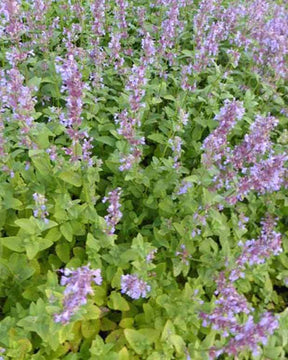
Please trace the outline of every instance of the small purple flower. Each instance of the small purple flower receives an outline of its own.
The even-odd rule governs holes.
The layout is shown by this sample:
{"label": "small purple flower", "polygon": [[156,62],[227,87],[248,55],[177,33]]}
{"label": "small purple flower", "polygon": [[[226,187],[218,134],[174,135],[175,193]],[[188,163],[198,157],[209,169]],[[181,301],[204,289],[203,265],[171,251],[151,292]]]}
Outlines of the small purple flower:
{"label": "small purple flower", "polygon": [[148,263],[152,261],[155,257],[155,253],[156,254],[158,250],[157,249],[153,249],[153,251],[152,249],[146,257],[146,262]]}
{"label": "small purple flower", "polygon": [[44,195],[38,193],[34,193],[33,196],[33,198],[35,202],[35,207],[33,211],[33,214],[35,218],[39,218],[43,220],[46,224],[47,223],[49,222],[49,218],[48,220],[47,217],[49,214],[47,210],[46,204],[47,200]]}
{"label": "small purple flower", "polygon": [[177,195],[182,195],[187,193],[188,189],[192,187],[192,184],[190,182],[183,180],[180,187],[179,188],[178,193],[177,191]]}
{"label": "small purple flower", "polygon": [[181,251],[177,251],[175,254],[176,256],[180,256],[181,257],[181,261],[186,265],[189,265],[189,260],[187,259],[191,258],[191,256],[186,248],[187,247],[183,244],[181,244]]}
{"label": "small purple flower", "polygon": [[133,299],[138,299],[141,297],[145,298],[147,294],[151,289],[150,285],[149,285],[144,281],[140,279],[139,279],[137,275],[133,274],[132,275],[128,274],[129,275],[122,275],[121,278],[121,292],[126,294],[132,298]]}

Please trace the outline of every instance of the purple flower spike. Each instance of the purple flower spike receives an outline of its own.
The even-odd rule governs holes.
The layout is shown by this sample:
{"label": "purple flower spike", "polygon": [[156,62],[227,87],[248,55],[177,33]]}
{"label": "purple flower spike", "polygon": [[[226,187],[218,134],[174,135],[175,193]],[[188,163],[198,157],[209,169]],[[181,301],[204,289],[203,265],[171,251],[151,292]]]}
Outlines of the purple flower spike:
{"label": "purple flower spike", "polygon": [[105,216],[105,220],[107,225],[107,228],[106,233],[109,235],[113,235],[115,231],[115,227],[122,217],[122,213],[120,210],[121,205],[120,202],[121,188],[116,188],[116,189],[108,193],[108,197],[104,197],[102,201],[104,203],[108,201],[109,203],[108,212],[109,214]]}
{"label": "purple flower spike", "polygon": [[87,295],[93,295],[94,293],[91,284],[93,282],[97,285],[101,285],[102,282],[101,271],[100,269],[90,269],[88,264],[87,266],[83,266],[75,270],[69,269],[60,270],[63,275],[62,276],[60,282],[61,285],[66,287],[64,291],[63,311],[59,314],[54,314],[54,320],[56,323],[59,322],[65,324],[69,323],[71,318],[77,311],[81,305],[85,305],[87,302]]}

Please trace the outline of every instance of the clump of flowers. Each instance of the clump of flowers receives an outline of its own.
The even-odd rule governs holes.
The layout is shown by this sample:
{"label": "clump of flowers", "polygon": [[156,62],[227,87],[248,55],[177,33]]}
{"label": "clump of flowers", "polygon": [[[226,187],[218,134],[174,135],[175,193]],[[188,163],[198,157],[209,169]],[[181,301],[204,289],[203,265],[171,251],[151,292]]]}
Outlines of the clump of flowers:
{"label": "clump of flowers", "polygon": [[6,75],[8,76],[8,80],[4,79],[5,74],[2,72],[1,84],[3,87],[1,91],[2,98],[3,108],[9,108],[12,112],[11,116],[7,116],[7,120],[11,119],[18,126],[20,130],[19,143],[29,149],[35,149],[37,148],[36,144],[32,141],[29,133],[32,129],[34,125],[34,117],[35,111],[34,107],[36,103],[36,99],[32,95],[32,89],[29,87],[24,85],[24,77],[17,68],[11,68],[13,69],[7,70]]}
{"label": "clump of flowers", "polygon": [[22,20],[23,16],[23,15],[19,1],[14,1],[4,0],[1,2],[0,9],[0,13],[4,15],[4,19],[0,19],[2,20],[1,22],[4,26],[5,32],[10,38],[14,39],[18,39],[21,35],[21,33],[25,30],[25,26]]}
{"label": "clump of flowers", "polygon": [[93,147],[91,143],[93,138],[89,137],[87,131],[79,130],[82,123],[82,119],[83,93],[85,86],[84,82],[82,80],[82,76],[78,68],[78,65],[73,54],[68,54],[66,59],[57,58],[56,70],[60,73],[63,81],[63,84],[61,90],[63,92],[67,90],[68,94],[66,99],[67,105],[67,116],[63,112],[60,116],[60,121],[66,128],[66,132],[72,140],[72,143],[70,147],[64,149],[65,153],[70,156],[70,160],[74,162],[78,160],[82,160],[90,166],[94,165],[91,156]]}
{"label": "clump of flowers", "polygon": [[92,30],[94,34],[98,37],[106,35],[105,34],[105,10],[106,3],[105,5],[105,0],[94,0],[90,6],[91,11],[93,16],[93,21]]}
{"label": "clump of flowers", "polygon": [[121,205],[120,202],[121,188],[117,188],[114,190],[109,192],[107,197],[104,197],[102,201],[104,203],[109,202],[108,211],[109,214],[105,216],[105,220],[107,225],[106,233],[109,235],[113,235],[115,231],[115,227],[122,217],[122,213],[120,210]]}
{"label": "clump of flowers", "polygon": [[72,316],[76,313],[81,306],[87,304],[87,295],[93,295],[94,293],[92,288],[92,284],[101,285],[102,282],[101,271],[100,269],[90,269],[90,264],[80,267],[75,270],[67,268],[59,271],[63,274],[61,278],[60,284],[66,287],[64,291],[63,310],[61,313],[54,315],[54,321],[57,323],[68,324]]}
{"label": "clump of flowers", "polygon": [[281,245],[281,240],[282,236],[274,230],[276,223],[272,216],[268,215],[261,223],[262,227],[260,236],[256,239],[247,240],[245,243],[241,242],[240,241],[238,245],[241,247],[242,251],[238,257],[235,262],[236,266],[231,272],[229,277],[230,281],[235,281],[240,277],[244,277],[245,264],[251,266],[257,264],[261,264],[265,262],[269,257],[279,255],[283,251]]}
{"label": "clump of flowers", "polygon": [[239,324],[235,327],[234,336],[230,338],[228,344],[221,349],[212,348],[209,353],[211,359],[217,359],[220,355],[225,353],[231,356],[236,356],[243,351],[247,350],[252,352],[252,356],[258,356],[260,353],[260,345],[266,345],[268,340],[268,336],[272,335],[279,326],[279,322],[278,318],[269,312],[265,312],[261,317],[260,321],[256,323],[250,314],[247,320],[244,324]]}
{"label": "clump of flowers", "polygon": [[148,293],[151,289],[150,285],[149,285],[143,280],[139,279],[137,275],[133,274],[131,275],[127,274],[129,275],[122,275],[121,278],[121,292],[126,294],[129,296],[133,299],[138,299],[141,297],[145,298],[147,295],[147,291]]}
{"label": "clump of flowers", "polygon": [[[278,328],[279,324],[278,318],[268,312],[262,314],[261,319],[257,324],[251,314],[254,310],[248,303],[245,297],[239,294],[231,281],[226,276],[224,272],[221,272],[216,280],[217,288],[214,294],[219,296],[215,302],[216,306],[211,314],[200,313],[203,320],[203,326],[207,326],[211,324],[213,329],[218,330],[222,333],[222,336],[228,339],[227,345],[220,349],[213,347],[209,351],[210,359],[217,359],[221,354],[225,353],[236,356],[242,351],[246,350],[250,350],[255,357],[260,354],[259,344],[265,345],[269,336]],[[244,313],[248,315],[247,320],[242,324],[237,314]]]}
{"label": "clump of flowers", "polygon": [[155,59],[156,50],[154,42],[149,33],[150,32],[147,32],[141,42],[142,49],[144,54],[142,57],[141,62],[143,62],[145,66],[149,64],[154,64],[152,63],[156,60]]}
{"label": "clump of flowers", "polygon": [[221,169],[223,169],[223,165],[222,163],[223,159],[227,157],[229,153],[228,140],[228,135],[236,123],[237,121],[241,120],[244,114],[245,110],[242,103],[235,100],[231,101],[229,100],[225,100],[224,105],[220,110],[219,114],[215,116],[215,120],[219,121],[219,126],[205,139],[203,144],[203,148],[205,152],[203,156],[203,162],[209,169],[213,165],[217,166]]}
{"label": "clump of flowers", "polygon": [[[248,303],[245,297],[239,294],[234,284],[236,280],[245,276],[245,265],[251,265],[264,263],[266,259],[273,255],[277,255],[282,251],[281,244],[281,234],[274,231],[275,221],[271,215],[267,215],[262,222],[262,228],[260,236],[257,240],[249,240],[244,243],[239,243],[242,249],[241,253],[235,261],[235,266],[230,270],[221,272],[216,280],[217,288],[215,294],[217,298],[214,309],[210,314],[200,313],[203,320],[203,326],[211,325],[213,329],[220,331],[223,337],[228,339],[227,343],[223,348],[219,349],[212,347],[209,354],[211,359],[215,359],[222,354],[226,353],[230,355],[236,356],[241,352],[245,350],[250,350],[254,356],[259,355],[260,351],[259,344],[266,345],[268,337],[278,328],[279,324],[278,317],[268,312],[263,313],[259,322],[255,322],[252,315],[253,309]],[[248,319],[241,323],[239,313],[244,313],[248,315]]]}
{"label": "clump of flowers", "polygon": [[146,73],[146,66],[143,64],[139,65],[133,65],[131,70],[131,74],[128,76],[128,80],[126,84],[125,89],[130,92],[129,98],[130,106],[132,111],[135,112],[139,111],[140,108],[144,106],[145,105],[140,103],[145,94],[145,91],[144,87],[147,83],[147,78],[145,77]]}
{"label": "clump of flowers", "polygon": [[49,215],[49,211],[48,213],[46,205],[47,200],[44,195],[38,193],[34,193],[33,196],[33,198],[35,202],[35,207],[33,211],[33,214],[35,218],[39,218],[43,220],[46,224],[47,223],[49,222],[49,218],[48,220],[47,217]]}
{"label": "clump of flowers", "polygon": [[236,120],[240,120],[244,114],[244,110],[243,106],[235,101],[225,101],[224,107],[220,109],[220,114],[214,118],[219,120],[219,125],[204,141],[203,147],[204,151],[202,162],[206,168],[217,170],[216,174],[213,178],[213,185],[212,190],[223,190],[228,191],[233,190],[234,192],[227,197],[226,201],[231,204],[235,204],[239,199],[240,201],[253,190],[259,194],[263,194],[279,190],[286,180],[287,176],[287,172],[286,163],[288,159],[287,154],[275,154],[270,137],[271,131],[278,125],[278,120],[271,116],[264,117],[257,115],[255,120],[250,127],[250,132],[246,134],[242,142],[232,149],[227,137],[236,123]]}
{"label": "clump of flowers", "polygon": [[134,117],[129,116],[127,109],[118,114],[114,114],[115,123],[120,126],[117,130],[118,134],[122,135],[127,141],[130,146],[130,154],[121,154],[120,162],[121,164],[119,168],[120,171],[129,170],[135,163],[139,162],[142,153],[141,146],[145,144],[145,138],[138,136],[137,131],[141,124],[139,120]]}

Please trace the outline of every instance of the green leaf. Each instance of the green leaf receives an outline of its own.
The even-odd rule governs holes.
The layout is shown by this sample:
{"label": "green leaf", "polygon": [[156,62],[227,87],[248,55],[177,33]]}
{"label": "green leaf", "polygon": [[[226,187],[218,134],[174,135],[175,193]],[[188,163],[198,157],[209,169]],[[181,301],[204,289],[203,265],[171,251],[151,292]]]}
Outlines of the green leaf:
{"label": "green leaf", "polygon": [[59,178],[63,180],[63,181],[68,183],[76,187],[80,187],[82,184],[82,180],[81,176],[77,173],[72,171],[63,171],[59,176]]}
{"label": "green leaf", "polygon": [[272,360],[275,360],[282,359],[284,354],[283,355],[283,351],[282,347],[278,346],[279,347],[266,347],[264,351],[264,356]]}
{"label": "green leaf", "polygon": [[166,324],[165,325],[162,333],[161,340],[165,342],[166,341],[167,341],[172,334],[175,334],[175,329],[173,323],[172,324],[171,320],[167,320]]}
{"label": "green leaf", "polygon": [[16,220],[15,223],[18,226],[27,233],[33,235],[39,232],[38,226],[37,225],[34,220],[35,219],[31,217],[30,219],[25,218]]}
{"label": "green leaf", "polygon": [[98,253],[99,250],[101,246],[100,246],[99,242],[95,239],[91,233],[88,233],[87,238],[86,244],[87,248],[91,249],[97,253]]}
{"label": "green leaf", "polygon": [[115,145],[115,141],[116,142],[114,138],[107,136],[97,136],[99,137],[95,137],[95,140],[99,142],[103,143],[112,147],[116,146]]}
{"label": "green leaf", "polygon": [[39,247],[39,243],[36,241],[32,241],[30,242],[25,244],[25,247],[28,259],[30,260],[34,258],[36,256],[40,249]]}
{"label": "green leaf", "polygon": [[185,342],[180,335],[172,334],[169,339],[172,344],[175,348],[176,352],[179,354],[183,354],[184,351],[186,347]]}
{"label": "green leaf", "polygon": [[140,355],[144,353],[144,351],[149,349],[152,342],[146,336],[142,334],[138,331],[133,329],[124,329],[124,334],[128,342],[131,347],[136,353]]}
{"label": "green leaf", "polygon": [[94,337],[95,337],[95,335],[99,333],[100,329],[100,321],[98,320],[89,320],[87,321],[82,321],[81,324],[81,331],[84,338],[88,339]]}
{"label": "green leaf", "polygon": [[42,79],[38,77],[34,77],[30,79],[27,82],[27,86],[30,87],[34,87],[32,88],[36,87],[38,89],[41,83]]}
{"label": "green leaf", "polygon": [[119,358],[119,360],[127,360],[131,359],[129,357],[129,353],[126,347],[123,347],[119,353],[118,352]]}
{"label": "green leaf", "polygon": [[159,133],[155,133],[150,135],[149,134],[148,139],[149,139],[157,143],[164,144],[168,143],[167,142],[167,139],[163,134]]}
{"label": "green leaf", "polygon": [[110,296],[108,303],[109,308],[114,309],[112,310],[129,311],[130,307],[128,303],[118,292],[114,291],[113,291]]}
{"label": "green leaf", "polygon": [[67,222],[65,223],[60,226],[60,230],[62,234],[65,238],[67,241],[72,242],[73,238],[73,230],[71,225],[70,222]]}
{"label": "green leaf", "polygon": [[34,274],[35,270],[27,260],[26,256],[23,254],[18,254],[14,253],[10,256],[9,261],[9,267],[10,271],[14,274],[14,277],[17,282],[22,282],[26,280]]}
{"label": "green leaf", "polygon": [[[95,305],[91,302],[87,304],[85,308],[86,312],[85,316],[84,314],[84,319],[87,320],[96,320],[100,318],[102,313],[99,307]],[[97,289],[96,290],[97,292]]]}
{"label": "green leaf", "polygon": [[[46,177],[47,176],[51,175],[52,169],[50,163],[50,161],[46,153],[43,153],[44,156],[32,156],[31,151],[30,149],[29,154],[30,158],[31,156],[32,162],[33,164],[40,174]],[[42,150],[40,151],[42,152],[44,151]],[[37,150],[39,151],[41,150]]]}
{"label": "green leaf", "polygon": [[[98,335],[97,335],[95,340],[92,343],[92,347],[91,345],[90,351],[92,355],[96,355],[101,356],[108,354],[114,345],[115,344],[111,343],[105,344],[102,338]],[[103,359],[105,358],[101,357],[101,359]],[[98,360],[98,357],[96,359]],[[99,359],[100,360],[100,357]]]}
{"label": "green leaf", "polygon": [[15,236],[11,236],[13,237],[0,238],[0,241],[2,245],[13,251],[20,252],[26,251],[24,246],[23,241],[21,238]]}
{"label": "green leaf", "polygon": [[45,231],[54,227],[58,225],[58,223],[56,223],[56,222],[49,219],[48,218],[48,222],[45,222],[41,219],[35,219],[35,221],[37,224],[37,225],[41,232]]}
{"label": "green leaf", "polygon": [[11,195],[6,197],[5,196],[3,203],[5,209],[14,209],[18,210],[21,209],[22,205],[22,202],[19,200],[15,198],[14,199]]}
{"label": "green leaf", "polygon": [[56,253],[60,260],[64,262],[64,263],[68,263],[68,262],[70,259],[70,246],[66,243],[61,243],[56,246]]}

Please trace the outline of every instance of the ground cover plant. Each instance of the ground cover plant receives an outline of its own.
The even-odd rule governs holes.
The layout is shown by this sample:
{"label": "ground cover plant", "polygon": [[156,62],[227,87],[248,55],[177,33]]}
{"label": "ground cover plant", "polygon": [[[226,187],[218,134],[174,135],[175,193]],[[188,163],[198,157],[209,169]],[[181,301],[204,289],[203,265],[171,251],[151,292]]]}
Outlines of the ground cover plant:
{"label": "ground cover plant", "polygon": [[288,359],[288,230],[288,173],[287,168],[288,126],[288,8],[287,1],[163,0],[143,1],[107,0],[2,0],[0,6],[0,213],[0,359],[41,360],[129,360]]}

